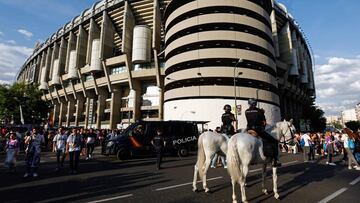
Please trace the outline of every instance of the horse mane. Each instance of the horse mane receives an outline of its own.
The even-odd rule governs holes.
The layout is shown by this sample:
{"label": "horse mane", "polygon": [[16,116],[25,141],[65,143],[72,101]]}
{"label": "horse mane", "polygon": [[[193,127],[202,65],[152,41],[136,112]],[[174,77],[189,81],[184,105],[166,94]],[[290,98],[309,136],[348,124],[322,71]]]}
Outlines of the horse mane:
{"label": "horse mane", "polygon": [[272,125],[268,124],[266,124],[265,128],[265,132],[266,132],[274,138],[278,140],[280,140],[279,134],[278,132],[279,128],[276,123],[276,127]]}
{"label": "horse mane", "polygon": [[346,133],[350,138],[360,140],[360,139],[359,135],[358,135],[352,131],[352,130],[348,128],[344,128],[344,130]]}

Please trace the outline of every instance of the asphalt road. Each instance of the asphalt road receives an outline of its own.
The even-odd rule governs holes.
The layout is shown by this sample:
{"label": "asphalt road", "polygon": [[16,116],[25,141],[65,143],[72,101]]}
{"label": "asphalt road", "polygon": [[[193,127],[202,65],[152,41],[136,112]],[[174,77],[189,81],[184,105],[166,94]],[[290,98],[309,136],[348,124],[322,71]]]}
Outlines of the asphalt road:
{"label": "asphalt road", "polygon": [[[230,179],[225,169],[221,168],[211,169],[208,175],[208,185],[211,190],[211,194],[206,194],[202,191],[198,192],[192,192],[193,165],[196,161],[196,156],[190,156],[185,158],[173,157],[166,157],[163,164],[164,170],[155,171],[155,158],[145,158],[126,161],[118,161],[113,157],[105,157],[96,153],[93,160],[85,161],[83,156],[80,163],[79,174],[75,175],[68,175],[68,170],[56,173],[54,171],[56,164],[54,154],[48,152],[43,153],[41,166],[39,170],[39,178],[22,178],[25,171],[23,156],[19,157],[17,174],[7,174],[5,168],[1,167],[0,172],[0,202],[128,202],[169,202],[173,203],[180,202],[231,202],[232,193]],[[281,153],[281,160],[283,166],[278,171],[279,194],[282,202],[335,202],[348,203],[360,201],[360,171],[348,170],[346,164],[339,161],[343,155],[335,157],[336,166],[329,166],[325,164],[325,159],[317,155],[316,163],[304,163],[300,154],[296,155]],[[262,195],[260,187],[260,165],[252,166],[247,180],[248,186],[246,191],[249,202],[279,202],[273,198],[273,192],[268,195]],[[267,181],[267,188],[272,192],[272,181],[269,170]],[[241,200],[240,190],[238,186],[237,197]],[[0,162],[4,161],[4,155],[0,155]],[[200,182],[197,188],[201,188]]]}

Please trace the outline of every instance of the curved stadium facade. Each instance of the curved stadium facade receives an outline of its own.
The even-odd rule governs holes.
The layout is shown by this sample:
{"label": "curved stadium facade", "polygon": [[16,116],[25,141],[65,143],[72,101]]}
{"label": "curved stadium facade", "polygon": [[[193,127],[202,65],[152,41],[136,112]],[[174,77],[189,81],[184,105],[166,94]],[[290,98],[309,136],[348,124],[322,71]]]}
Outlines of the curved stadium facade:
{"label": "curved stadium facade", "polygon": [[221,124],[220,118],[225,104],[238,107],[238,127],[243,129],[246,124],[244,113],[249,98],[257,98],[260,107],[265,109],[267,119],[271,124],[283,118],[293,118],[298,122],[301,117],[304,104],[311,104],[315,98],[315,91],[312,67],[313,63],[311,52],[304,35],[299,26],[284,6],[271,0],[132,0],[103,0],[95,4],[58,30],[44,43],[37,46],[18,74],[17,80],[29,83],[37,83],[44,94],[43,98],[52,102],[51,122],[55,125],[92,127],[99,128],[114,128],[119,124],[127,124],[136,120],[187,120],[210,121],[209,128],[213,129]]}

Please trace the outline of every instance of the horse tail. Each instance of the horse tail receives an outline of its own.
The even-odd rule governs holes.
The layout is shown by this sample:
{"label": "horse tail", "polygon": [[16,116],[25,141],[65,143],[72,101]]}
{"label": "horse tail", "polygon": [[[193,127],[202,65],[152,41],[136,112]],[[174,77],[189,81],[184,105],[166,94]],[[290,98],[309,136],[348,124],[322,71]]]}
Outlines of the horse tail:
{"label": "horse tail", "polygon": [[199,174],[199,176],[201,180],[203,179],[204,171],[204,167],[205,159],[206,159],[204,147],[203,142],[203,136],[206,134],[201,134],[203,135],[200,135],[198,142],[198,148],[197,163],[196,164],[198,168]]}
{"label": "horse tail", "polygon": [[238,153],[237,146],[237,141],[236,136],[233,136],[230,140],[228,144],[227,159],[227,168],[229,173],[231,177],[231,179],[236,180],[234,181],[238,182],[242,176],[241,173],[241,169],[240,164],[241,166],[241,160]]}

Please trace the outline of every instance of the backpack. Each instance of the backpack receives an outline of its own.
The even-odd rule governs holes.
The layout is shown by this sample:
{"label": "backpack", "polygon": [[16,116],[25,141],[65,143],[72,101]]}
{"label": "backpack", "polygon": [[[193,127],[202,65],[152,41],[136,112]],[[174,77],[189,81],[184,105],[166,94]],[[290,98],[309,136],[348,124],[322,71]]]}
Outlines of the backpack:
{"label": "backpack", "polygon": [[305,145],[305,140],[302,138],[300,141],[300,145],[302,149]]}
{"label": "backpack", "polygon": [[355,147],[355,141],[354,143],[353,139],[348,138],[348,145],[349,149],[353,150]]}

